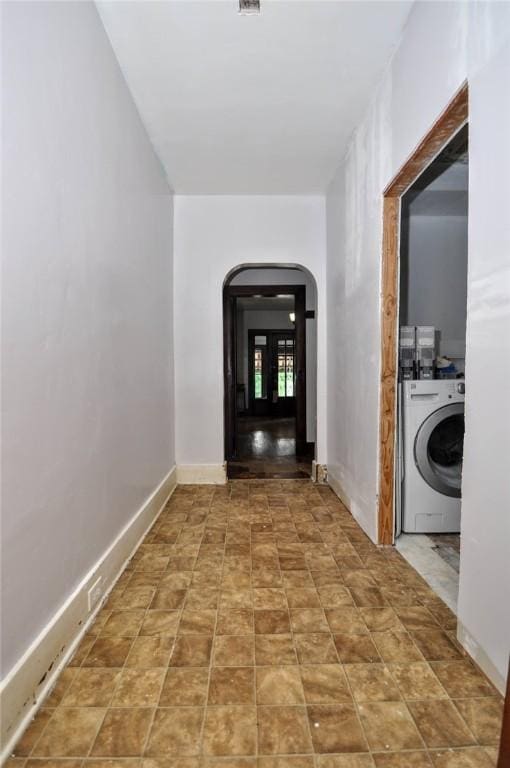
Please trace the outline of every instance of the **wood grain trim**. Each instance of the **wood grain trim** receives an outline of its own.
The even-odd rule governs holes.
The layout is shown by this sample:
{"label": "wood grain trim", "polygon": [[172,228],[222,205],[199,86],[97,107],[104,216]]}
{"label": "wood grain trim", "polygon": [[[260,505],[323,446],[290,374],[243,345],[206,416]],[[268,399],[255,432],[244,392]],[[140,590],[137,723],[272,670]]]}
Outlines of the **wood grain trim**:
{"label": "wood grain trim", "polygon": [[401,197],[420,175],[444,146],[448,143],[468,119],[468,87],[467,82],[458,92],[410,157],[384,191],[383,208],[382,281],[381,294],[381,369],[380,392],[378,525],[378,543],[382,545],[392,545],[394,534],[394,474],[396,419],[398,317],[398,286],[400,207]]}
{"label": "wood grain trim", "polygon": [[235,453],[235,440],[236,394],[235,390],[236,368],[235,340],[236,334],[236,297],[229,294],[227,290],[223,290],[223,348],[224,370],[224,444],[225,458],[229,460]]}
{"label": "wood grain trim", "polygon": [[466,82],[459,91],[429,131],[397,174],[384,191],[384,195],[390,197],[400,197],[426,168],[442,148],[468,120],[468,86]]}
{"label": "wood grain trim", "polygon": [[306,322],[305,318],[306,306],[306,286],[298,286],[295,295],[295,344],[296,386],[296,454],[298,456],[306,455],[306,425],[307,421],[306,402]]}
{"label": "wood grain trim", "polygon": [[510,662],[509,664],[506,692],[503,715],[498,761],[497,768],[508,768],[510,765]]}
{"label": "wood grain trim", "polygon": [[398,262],[400,207],[400,197],[385,197],[383,203],[383,246],[382,269],[381,332],[381,371],[380,394],[380,418],[379,433],[380,437],[379,472],[378,540],[381,545],[393,544],[394,455],[395,428],[396,414],[396,369],[397,365],[396,340],[398,332],[397,323],[398,295]]}

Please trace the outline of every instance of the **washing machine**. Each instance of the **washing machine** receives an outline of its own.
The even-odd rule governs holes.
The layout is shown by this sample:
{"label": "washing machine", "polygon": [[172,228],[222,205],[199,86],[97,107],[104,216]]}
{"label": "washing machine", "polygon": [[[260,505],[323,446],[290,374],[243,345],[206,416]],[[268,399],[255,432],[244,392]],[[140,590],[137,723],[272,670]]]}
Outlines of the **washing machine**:
{"label": "washing machine", "polygon": [[411,380],[402,382],[400,390],[401,403],[399,409],[402,421],[401,440],[401,509],[402,531],[410,533],[460,533],[462,464],[463,454],[465,382],[461,380],[434,380]]}

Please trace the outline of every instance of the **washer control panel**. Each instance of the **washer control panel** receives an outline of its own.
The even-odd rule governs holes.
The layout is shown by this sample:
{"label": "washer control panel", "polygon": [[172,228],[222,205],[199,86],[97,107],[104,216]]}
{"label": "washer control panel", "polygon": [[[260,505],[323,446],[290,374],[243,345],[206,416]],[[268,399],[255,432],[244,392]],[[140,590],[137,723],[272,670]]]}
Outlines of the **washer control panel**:
{"label": "washer control panel", "polygon": [[446,402],[456,400],[463,400],[465,395],[465,380],[451,379],[437,379],[433,380],[406,380],[401,383],[403,400],[404,403],[413,403],[417,405],[433,402]]}

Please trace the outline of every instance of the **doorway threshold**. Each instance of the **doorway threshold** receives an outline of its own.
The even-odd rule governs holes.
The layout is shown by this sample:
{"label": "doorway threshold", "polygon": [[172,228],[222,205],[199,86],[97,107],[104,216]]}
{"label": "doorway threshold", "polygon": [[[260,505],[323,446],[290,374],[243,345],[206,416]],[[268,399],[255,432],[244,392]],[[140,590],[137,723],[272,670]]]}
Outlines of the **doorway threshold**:
{"label": "doorway threshold", "polygon": [[[395,546],[402,555],[415,569],[453,612],[457,615],[457,608],[459,577],[459,573],[456,567],[458,562],[455,556],[456,544],[453,536],[448,535],[418,534],[409,534],[403,533],[396,539]],[[442,539],[445,543],[441,544]]]}
{"label": "doorway threshold", "polygon": [[232,480],[243,479],[311,479],[311,459],[305,458],[301,460],[293,458],[289,460],[263,459],[243,458],[241,457],[235,460],[229,460],[227,463],[227,477]]}

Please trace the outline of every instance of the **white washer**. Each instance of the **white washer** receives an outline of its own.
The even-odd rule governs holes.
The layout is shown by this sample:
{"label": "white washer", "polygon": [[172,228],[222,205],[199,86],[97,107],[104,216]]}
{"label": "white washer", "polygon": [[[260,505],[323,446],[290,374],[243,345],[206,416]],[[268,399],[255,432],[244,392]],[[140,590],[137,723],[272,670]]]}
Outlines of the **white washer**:
{"label": "white washer", "polygon": [[415,533],[459,532],[461,511],[461,483],[464,428],[464,414],[465,384],[463,380],[412,380],[403,382],[401,386],[402,444],[402,528],[404,532]]}

